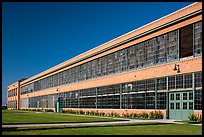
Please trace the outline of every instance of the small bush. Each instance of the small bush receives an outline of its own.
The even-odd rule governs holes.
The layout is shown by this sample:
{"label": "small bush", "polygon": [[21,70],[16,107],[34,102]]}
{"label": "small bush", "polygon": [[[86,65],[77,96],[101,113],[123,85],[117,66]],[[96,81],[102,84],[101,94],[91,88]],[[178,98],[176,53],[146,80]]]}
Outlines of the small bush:
{"label": "small bush", "polygon": [[95,112],[94,111],[90,111],[89,114],[90,115],[95,115]]}
{"label": "small bush", "polygon": [[51,109],[47,109],[44,111],[49,112],[55,112]]}
{"label": "small bush", "polygon": [[126,114],[125,112],[124,117],[131,117],[131,114],[127,113]]}
{"label": "small bush", "polygon": [[148,113],[144,112],[143,111],[140,115],[140,118],[148,118]]}
{"label": "small bush", "polygon": [[38,109],[33,109],[30,111],[36,111]]}
{"label": "small bush", "polygon": [[84,112],[85,111],[81,110],[80,109],[79,114],[84,114]]}
{"label": "small bush", "polygon": [[164,115],[163,114],[161,111],[151,111],[149,114],[148,118],[155,119],[163,119]]}
{"label": "small bush", "polygon": [[197,120],[200,124],[201,122],[202,124],[202,114],[201,116],[200,114],[196,116],[198,117]]}
{"label": "small bush", "polygon": [[100,116],[105,116],[105,113],[104,112],[100,112]]}
{"label": "small bush", "polygon": [[189,120],[193,121],[197,121],[196,117],[192,112],[188,117]]}
{"label": "small bush", "polygon": [[189,120],[192,121],[202,122],[202,115],[198,114],[198,115],[193,114],[195,113],[191,113],[188,117]]}
{"label": "small bush", "polygon": [[114,113],[115,118],[116,117],[117,117],[121,116],[117,113]]}
{"label": "small bush", "polygon": [[97,111],[94,111],[94,115],[99,115],[98,109]]}
{"label": "small bush", "polygon": [[37,109],[36,111],[40,112],[44,111],[42,109]]}

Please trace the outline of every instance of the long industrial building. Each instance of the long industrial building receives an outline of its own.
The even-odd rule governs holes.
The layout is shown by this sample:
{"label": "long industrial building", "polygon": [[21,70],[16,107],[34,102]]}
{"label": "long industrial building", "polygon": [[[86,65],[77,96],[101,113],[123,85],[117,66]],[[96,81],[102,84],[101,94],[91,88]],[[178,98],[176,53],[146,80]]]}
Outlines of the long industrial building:
{"label": "long industrial building", "polygon": [[8,96],[7,100],[8,108],[21,109],[47,109],[56,109],[56,103],[61,99],[63,109],[82,110],[88,110],[121,113],[126,113],[160,111],[164,114],[166,118],[173,119],[187,119],[190,113],[202,114],[202,2],[197,2],[132,31],[105,43],[77,56],[51,68],[29,78],[20,80],[8,86]]}

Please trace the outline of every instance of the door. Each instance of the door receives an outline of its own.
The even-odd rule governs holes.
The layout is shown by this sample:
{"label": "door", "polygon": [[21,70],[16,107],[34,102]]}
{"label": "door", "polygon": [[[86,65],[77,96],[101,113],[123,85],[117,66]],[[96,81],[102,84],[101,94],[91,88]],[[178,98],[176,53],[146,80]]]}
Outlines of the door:
{"label": "door", "polygon": [[169,93],[169,117],[170,119],[187,120],[189,115],[193,112],[193,91],[186,91],[184,92],[173,92]]}

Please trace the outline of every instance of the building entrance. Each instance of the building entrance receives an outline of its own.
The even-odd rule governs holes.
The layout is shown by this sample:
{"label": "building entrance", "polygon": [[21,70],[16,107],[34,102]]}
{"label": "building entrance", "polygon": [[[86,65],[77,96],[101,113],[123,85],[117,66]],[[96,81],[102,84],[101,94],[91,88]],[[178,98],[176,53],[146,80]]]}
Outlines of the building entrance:
{"label": "building entrance", "polygon": [[183,91],[185,92],[181,91],[183,92],[173,92],[169,93],[169,118],[172,119],[187,120],[189,115],[193,112],[194,101],[193,98],[193,91]]}

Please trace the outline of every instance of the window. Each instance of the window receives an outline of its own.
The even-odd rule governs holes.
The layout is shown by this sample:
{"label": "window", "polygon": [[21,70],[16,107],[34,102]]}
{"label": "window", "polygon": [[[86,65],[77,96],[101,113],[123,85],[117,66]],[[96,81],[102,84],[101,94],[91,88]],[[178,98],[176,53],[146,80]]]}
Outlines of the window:
{"label": "window", "polygon": [[180,93],[176,93],[176,100],[180,100]]}
{"label": "window", "polygon": [[168,78],[168,86],[169,90],[174,89],[175,89],[175,76],[171,76],[169,77]]}
{"label": "window", "polygon": [[193,93],[189,93],[189,100],[193,100]]}
{"label": "window", "polygon": [[192,74],[185,74],[184,77],[184,82],[185,80],[184,87],[185,88],[192,88]]}
{"label": "window", "polygon": [[180,109],[180,103],[178,102],[176,102],[176,109]]}
{"label": "window", "polygon": [[146,109],[155,109],[155,92],[147,92],[146,95]]}
{"label": "window", "polygon": [[197,110],[202,110],[202,90],[195,90],[195,94],[194,103],[195,101],[194,105],[194,109]]}
{"label": "window", "polygon": [[171,94],[170,99],[170,100],[174,100],[174,94]]}
{"label": "window", "polygon": [[202,21],[195,23],[194,26],[194,55],[197,56],[202,55]]}
{"label": "window", "polygon": [[189,102],[189,109],[192,110],[193,108],[193,102]]}
{"label": "window", "polygon": [[192,24],[187,26],[186,26],[182,28],[180,28],[180,36],[179,34],[180,38],[179,38],[180,40],[180,45],[179,49],[180,53],[179,52],[179,57],[182,58],[190,56],[193,56],[193,26]]}
{"label": "window", "polygon": [[183,109],[185,109],[186,111],[187,107],[187,102],[183,102]]}
{"label": "window", "polygon": [[195,74],[195,87],[202,87],[202,72],[198,72],[196,73]]}
{"label": "window", "polygon": [[174,109],[174,103],[170,103],[170,109]]}
{"label": "window", "polygon": [[183,100],[187,100],[187,93],[183,93]]}
{"label": "window", "polygon": [[164,78],[158,78],[157,81],[157,90],[166,90],[166,77],[162,77]]}
{"label": "window", "polygon": [[166,92],[157,92],[157,109],[166,109]]}
{"label": "window", "polygon": [[176,75],[176,88],[178,89],[183,88],[183,75]]}

